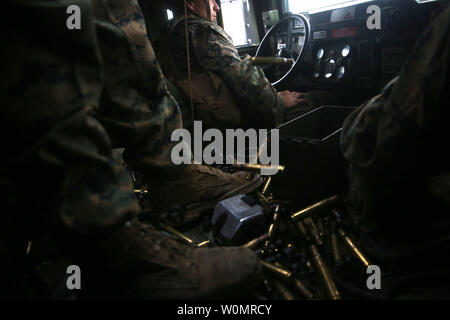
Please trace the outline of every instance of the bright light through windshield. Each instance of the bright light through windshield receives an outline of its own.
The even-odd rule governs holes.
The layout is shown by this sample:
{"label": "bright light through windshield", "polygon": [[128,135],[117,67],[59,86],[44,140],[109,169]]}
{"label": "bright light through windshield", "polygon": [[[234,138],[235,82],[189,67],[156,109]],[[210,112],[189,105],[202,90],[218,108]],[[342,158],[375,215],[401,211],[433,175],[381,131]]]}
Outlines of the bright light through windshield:
{"label": "bright light through windshield", "polygon": [[288,11],[295,13],[307,12],[316,10],[325,7],[344,4],[342,5],[360,3],[369,1],[371,0],[288,0]]}

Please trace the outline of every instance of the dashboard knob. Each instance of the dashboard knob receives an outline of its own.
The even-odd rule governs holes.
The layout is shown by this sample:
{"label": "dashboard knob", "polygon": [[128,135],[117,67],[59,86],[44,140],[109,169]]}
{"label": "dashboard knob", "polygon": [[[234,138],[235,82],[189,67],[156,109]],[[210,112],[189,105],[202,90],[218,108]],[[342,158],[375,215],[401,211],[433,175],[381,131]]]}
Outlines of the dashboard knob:
{"label": "dashboard knob", "polygon": [[317,52],[316,56],[318,60],[319,58],[319,60],[323,57],[324,53],[324,49],[320,48]]}
{"label": "dashboard knob", "polygon": [[324,69],[324,77],[328,79],[329,77],[330,79],[335,72],[336,70],[336,62],[334,59],[330,59],[326,61]]}
{"label": "dashboard knob", "polygon": [[342,57],[347,57],[349,55],[350,51],[350,47],[349,45],[345,45],[341,52]]}

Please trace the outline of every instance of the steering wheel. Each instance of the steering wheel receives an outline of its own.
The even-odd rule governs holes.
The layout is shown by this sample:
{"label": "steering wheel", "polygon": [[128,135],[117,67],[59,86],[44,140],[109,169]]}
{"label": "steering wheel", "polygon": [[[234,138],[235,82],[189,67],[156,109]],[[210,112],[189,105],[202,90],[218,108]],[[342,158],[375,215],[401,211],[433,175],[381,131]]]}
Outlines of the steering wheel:
{"label": "steering wheel", "polygon": [[256,53],[255,57],[280,57],[293,59],[295,63],[291,64],[279,65],[279,64],[263,67],[266,76],[272,85],[278,84],[292,72],[303,58],[305,50],[310,38],[310,26],[308,20],[302,15],[293,14],[282,19],[269,30],[264,37],[259,46]]}

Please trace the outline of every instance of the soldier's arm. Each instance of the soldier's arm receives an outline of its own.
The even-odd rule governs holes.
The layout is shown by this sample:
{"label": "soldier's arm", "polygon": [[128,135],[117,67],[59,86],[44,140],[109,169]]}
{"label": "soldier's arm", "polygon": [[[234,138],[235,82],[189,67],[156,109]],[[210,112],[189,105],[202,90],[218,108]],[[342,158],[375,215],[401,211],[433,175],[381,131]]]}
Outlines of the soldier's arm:
{"label": "soldier's arm", "polygon": [[285,105],[281,97],[268,81],[260,67],[253,65],[248,55],[241,59],[236,49],[227,35],[222,33],[218,30],[197,25],[191,31],[191,37],[193,45],[194,53],[198,62],[207,70],[217,73],[226,83],[232,91],[242,103],[243,106],[249,106],[259,113],[265,121],[265,125],[273,126],[282,122]]}
{"label": "soldier's arm", "polygon": [[95,0],[94,5],[97,32],[103,61],[105,78],[98,116],[101,123],[105,127],[114,146],[124,148],[123,157],[129,167],[142,174],[146,183],[157,184],[163,179],[167,179],[169,175],[176,175],[183,174],[184,165],[174,165],[171,159],[171,150],[178,142],[170,140],[173,131],[182,127],[182,120],[179,108],[174,98],[168,91],[166,81],[161,71],[152,46],[148,37],[144,18],[138,5],[131,5],[127,2],[107,1]]}
{"label": "soldier's arm", "polygon": [[[347,161],[375,177],[380,175],[390,179],[404,179],[422,175],[426,172],[439,169],[447,159],[441,151],[448,133],[449,108],[447,108],[448,103],[443,98],[448,87],[449,28],[448,16],[449,12],[448,7],[430,26],[420,38],[413,49],[401,72],[397,81],[384,89],[382,93],[362,106],[345,120],[341,140],[342,148]],[[424,168],[428,163],[436,163],[435,168]]]}

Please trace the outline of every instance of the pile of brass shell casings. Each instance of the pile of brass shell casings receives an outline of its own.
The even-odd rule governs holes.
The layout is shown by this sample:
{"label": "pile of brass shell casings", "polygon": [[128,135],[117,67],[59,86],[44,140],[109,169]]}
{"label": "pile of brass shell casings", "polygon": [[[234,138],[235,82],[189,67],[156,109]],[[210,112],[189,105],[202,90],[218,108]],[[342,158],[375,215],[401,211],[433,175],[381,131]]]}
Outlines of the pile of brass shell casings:
{"label": "pile of brass shell casings", "polygon": [[[317,218],[317,215],[322,214],[327,209],[328,209],[337,202],[338,198],[336,195],[312,205],[291,215],[291,219],[296,226],[302,237],[308,244],[311,258],[314,263],[314,269],[318,274],[330,299],[340,299],[340,295],[334,281],[331,276],[328,268],[319,252],[317,246],[323,245],[323,238],[325,235],[325,230],[322,222],[318,219],[320,223],[320,227],[317,226],[313,219],[313,218]],[[310,262],[308,268],[311,272],[312,266]]]}
{"label": "pile of brass shell casings", "polygon": [[[266,199],[267,192],[271,179],[267,179],[262,191],[257,194],[258,199],[269,207],[276,203],[272,222],[269,227],[268,233],[243,245],[250,248],[255,248],[265,243],[264,248],[260,250],[261,257],[267,257],[267,261],[262,261],[261,263],[265,271],[272,275],[273,289],[277,296],[284,299],[292,299],[296,297],[302,297],[306,299],[314,299],[314,295],[334,300],[341,299],[341,294],[336,285],[327,263],[329,258],[333,265],[339,267],[355,257],[366,267],[371,264],[357,247],[352,239],[344,230],[342,220],[338,211],[338,196],[330,197],[289,215],[288,224],[284,226],[283,215],[280,223],[280,204]],[[284,243],[278,237],[284,238],[279,231],[286,230],[286,226],[294,226],[298,232],[301,240],[295,246],[303,249],[303,252],[295,251],[295,258],[287,256],[281,258],[271,254],[272,250],[271,246],[280,246],[276,242]],[[308,287],[315,284],[309,281],[317,277],[322,288]],[[283,266],[280,262],[287,263],[288,267]],[[305,274],[305,279],[298,278]],[[310,291],[314,289],[314,294]]]}

